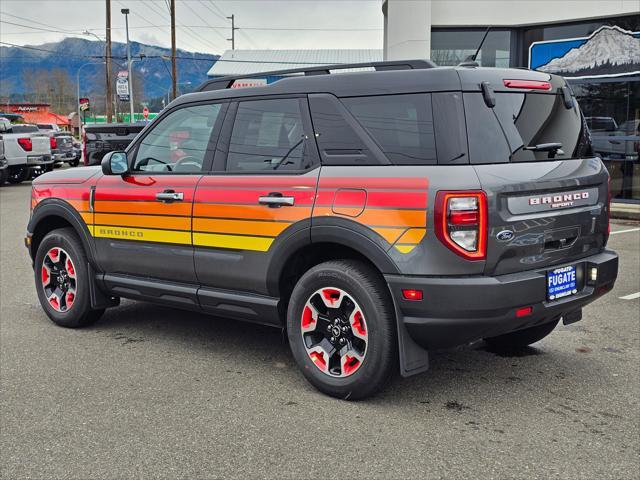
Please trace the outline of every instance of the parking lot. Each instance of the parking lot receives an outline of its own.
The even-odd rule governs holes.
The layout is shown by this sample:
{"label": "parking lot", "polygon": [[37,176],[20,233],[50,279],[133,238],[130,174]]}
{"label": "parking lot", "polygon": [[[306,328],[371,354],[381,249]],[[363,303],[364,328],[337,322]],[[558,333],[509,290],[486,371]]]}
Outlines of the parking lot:
{"label": "parking lot", "polygon": [[640,472],[640,298],[620,299],[640,291],[640,232],[637,224],[614,222],[609,246],[620,254],[620,275],[614,291],[585,309],[581,323],[559,327],[551,336],[534,346],[508,357],[491,353],[482,343],[433,355],[429,373],[407,379],[397,378],[382,394],[363,402],[338,401],[316,392],[298,371],[279,330],[129,301],[107,312],[97,324],[85,330],[68,330],[52,325],[37,302],[30,260],[22,242],[28,218],[30,184],[0,187],[0,294],[1,478],[114,478],[119,477],[224,478],[632,478]]}

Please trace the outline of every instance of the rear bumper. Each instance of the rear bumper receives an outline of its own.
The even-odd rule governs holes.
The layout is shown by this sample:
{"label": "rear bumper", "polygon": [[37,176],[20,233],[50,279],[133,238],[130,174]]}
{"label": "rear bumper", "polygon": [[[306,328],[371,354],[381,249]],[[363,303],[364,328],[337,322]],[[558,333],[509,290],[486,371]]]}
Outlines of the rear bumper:
{"label": "rear bumper", "polygon": [[[552,302],[546,300],[546,273],[548,268],[492,277],[479,276],[465,277],[420,277],[393,275],[385,276],[395,301],[400,318],[410,337],[419,345],[428,349],[446,348],[546,323],[580,309],[612,289],[618,272],[618,255],[611,251],[607,250],[600,253],[569,264],[581,266],[583,272],[588,272],[593,267],[599,268],[596,282],[585,280],[582,288],[576,295]],[[403,299],[402,289],[418,289],[423,291],[425,297],[420,302]],[[518,318],[515,313],[518,308],[531,306],[531,314]]]}
{"label": "rear bumper", "polygon": [[47,165],[53,163],[53,159],[51,155],[44,154],[46,155],[33,155],[27,157],[27,166],[31,167],[35,167],[43,165]]}

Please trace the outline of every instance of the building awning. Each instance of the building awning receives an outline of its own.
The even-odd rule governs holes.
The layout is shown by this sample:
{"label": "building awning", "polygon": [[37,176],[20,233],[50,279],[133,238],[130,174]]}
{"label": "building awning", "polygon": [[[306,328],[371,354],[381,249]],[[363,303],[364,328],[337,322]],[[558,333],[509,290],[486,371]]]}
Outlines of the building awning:
{"label": "building awning", "polygon": [[35,111],[33,112],[21,112],[20,114],[24,120],[25,123],[38,124],[56,124],[60,126],[69,126],[69,120],[65,117],[56,114],[51,112],[41,112]]}

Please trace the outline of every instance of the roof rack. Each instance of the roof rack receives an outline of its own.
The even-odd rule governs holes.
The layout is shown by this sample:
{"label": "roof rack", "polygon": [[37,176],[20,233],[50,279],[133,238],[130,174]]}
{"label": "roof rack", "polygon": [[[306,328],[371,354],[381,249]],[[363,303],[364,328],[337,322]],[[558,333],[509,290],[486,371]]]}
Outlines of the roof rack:
{"label": "roof rack", "polygon": [[435,68],[437,65],[429,60],[400,60],[396,61],[387,61],[345,64],[325,65],[292,69],[269,71],[250,74],[226,76],[209,80],[200,85],[195,91],[199,92],[231,88],[235,80],[268,76],[283,76],[295,74],[303,74],[304,76],[327,75],[331,74],[331,70],[341,70],[359,68],[373,68],[377,71],[421,69]]}

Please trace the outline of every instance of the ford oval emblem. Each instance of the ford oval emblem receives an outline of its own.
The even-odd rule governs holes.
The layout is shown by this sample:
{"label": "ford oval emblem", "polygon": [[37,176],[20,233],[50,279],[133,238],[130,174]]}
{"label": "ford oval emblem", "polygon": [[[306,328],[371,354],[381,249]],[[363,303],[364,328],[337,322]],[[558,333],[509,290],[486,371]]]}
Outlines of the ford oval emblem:
{"label": "ford oval emblem", "polygon": [[509,230],[504,230],[499,232],[496,236],[496,238],[500,241],[509,241],[513,239],[514,235],[513,231]]}

